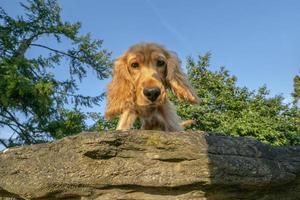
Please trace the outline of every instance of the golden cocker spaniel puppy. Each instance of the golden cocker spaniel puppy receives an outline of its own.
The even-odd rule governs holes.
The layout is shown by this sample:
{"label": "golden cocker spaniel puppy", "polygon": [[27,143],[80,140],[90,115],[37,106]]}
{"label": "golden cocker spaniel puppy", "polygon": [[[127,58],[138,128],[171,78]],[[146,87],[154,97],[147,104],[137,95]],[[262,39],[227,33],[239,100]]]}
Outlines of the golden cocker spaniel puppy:
{"label": "golden cocker spaniel puppy", "polygon": [[175,106],[167,99],[167,89],[171,89],[174,94],[180,99],[193,103],[198,103],[199,99],[187,79],[185,75],[180,68],[180,62],[177,56],[160,45],[153,43],[140,43],[131,47],[120,57],[114,62],[113,77],[112,82],[108,85],[107,96],[107,106],[105,115],[107,119],[120,115],[117,130],[126,130],[131,129],[136,119],[139,118],[142,124],[141,129],[154,130],[175,131],[179,131],[183,129],[181,123],[182,123],[176,112]]}

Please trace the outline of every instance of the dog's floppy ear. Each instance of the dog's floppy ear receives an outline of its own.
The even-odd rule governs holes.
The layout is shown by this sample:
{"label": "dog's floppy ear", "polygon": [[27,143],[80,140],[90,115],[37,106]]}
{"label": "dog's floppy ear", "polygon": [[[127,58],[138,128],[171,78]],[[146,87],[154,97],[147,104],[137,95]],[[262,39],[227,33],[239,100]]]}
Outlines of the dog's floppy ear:
{"label": "dog's floppy ear", "polygon": [[112,82],[108,84],[107,93],[107,105],[106,109],[105,116],[108,119],[112,118],[117,115],[122,113],[123,112],[125,108],[129,108],[133,103],[135,95],[133,91],[133,87],[127,67],[126,60],[123,55],[123,57],[118,58],[114,63],[113,74]]}
{"label": "dog's floppy ear", "polygon": [[167,61],[167,76],[166,78],[169,85],[172,91],[180,100],[184,100],[195,104],[199,103],[199,99],[195,92],[193,88],[190,84],[186,76],[181,70],[180,66],[180,62],[177,56],[173,53],[171,53]]}

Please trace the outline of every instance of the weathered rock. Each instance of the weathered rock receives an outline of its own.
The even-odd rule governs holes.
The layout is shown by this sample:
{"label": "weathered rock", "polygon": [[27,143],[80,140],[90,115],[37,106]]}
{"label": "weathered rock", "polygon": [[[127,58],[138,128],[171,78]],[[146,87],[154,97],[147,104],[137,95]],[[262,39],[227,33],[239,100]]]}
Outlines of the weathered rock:
{"label": "weathered rock", "polygon": [[183,132],[173,133],[154,131],[130,131],[128,132],[100,133],[84,133],[57,141],[51,143],[13,148],[0,153],[0,196],[9,196],[24,199],[97,199],[101,200],[122,199],[151,199],[155,200],[182,199],[276,199],[300,199],[300,147],[286,147],[276,148],[248,138],[235,138],[214,134],[209,134],[201,132]]}

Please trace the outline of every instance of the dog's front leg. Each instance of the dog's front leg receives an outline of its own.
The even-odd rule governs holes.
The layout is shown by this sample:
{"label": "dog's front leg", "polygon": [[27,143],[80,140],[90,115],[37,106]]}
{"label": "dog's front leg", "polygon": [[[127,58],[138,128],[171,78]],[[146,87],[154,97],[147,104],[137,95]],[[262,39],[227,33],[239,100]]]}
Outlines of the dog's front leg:
{"label": "dog's front leg", "polygon": [[118,130],[123,130],[123,131],[131,129],[137,117],[136,113],[132,112],[134,111],[127,110],[125,111],[121,114],[118,124],[117,129]]}

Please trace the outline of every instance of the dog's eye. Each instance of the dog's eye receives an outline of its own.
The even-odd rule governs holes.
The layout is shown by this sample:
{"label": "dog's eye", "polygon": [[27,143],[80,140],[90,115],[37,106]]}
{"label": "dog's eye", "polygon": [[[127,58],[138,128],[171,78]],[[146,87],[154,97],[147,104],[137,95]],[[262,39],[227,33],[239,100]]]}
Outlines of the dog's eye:
{"label": "dog's eye", "polygon": [[139,67],[139,63],[135,62],[131,64],[131,67],[134,68],[138,68]]}
{"label": "dog's eye", "polygon": [[158,60],[157,63],[157,67],[161,67],[165,66],[165,61],[163,60]]}

